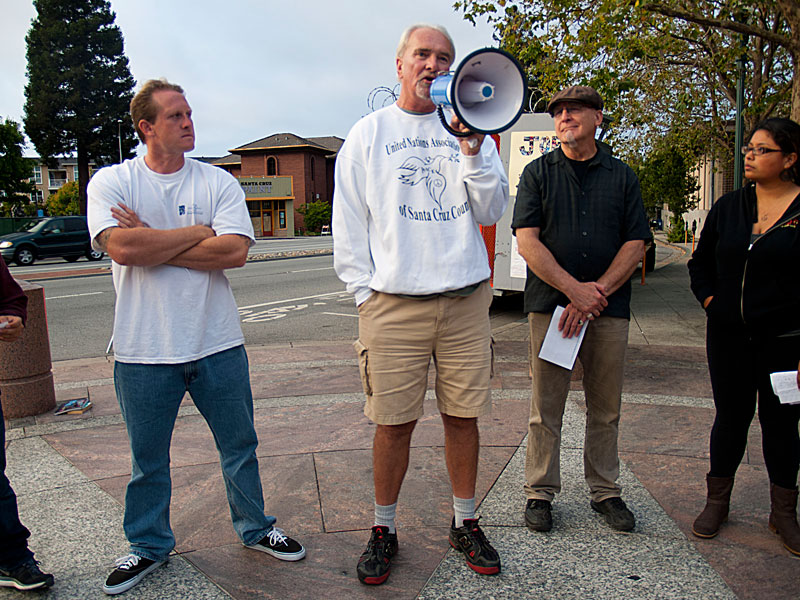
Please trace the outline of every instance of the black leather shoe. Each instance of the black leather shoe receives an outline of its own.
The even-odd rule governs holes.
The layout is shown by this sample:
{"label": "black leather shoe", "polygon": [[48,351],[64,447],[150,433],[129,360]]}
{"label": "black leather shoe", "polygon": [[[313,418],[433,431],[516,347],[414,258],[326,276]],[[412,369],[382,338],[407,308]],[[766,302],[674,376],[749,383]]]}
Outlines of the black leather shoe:
{"label": "black leather shoe", "polygon": [[634,529],[635,525],[635,517],[627,507],[622,499],[618,497],[613,497],[599,502],[591,501],[590,504],[592,509],[604,515],[607,524],[614,529],[620,531],[630,531]]}
{"label": "black leather shoe", "polygon": [[525,511],[525,521],[528,528],[532,531],[547,532],[552,529],[552,521],[551,502],[539,499],[528,499]]}

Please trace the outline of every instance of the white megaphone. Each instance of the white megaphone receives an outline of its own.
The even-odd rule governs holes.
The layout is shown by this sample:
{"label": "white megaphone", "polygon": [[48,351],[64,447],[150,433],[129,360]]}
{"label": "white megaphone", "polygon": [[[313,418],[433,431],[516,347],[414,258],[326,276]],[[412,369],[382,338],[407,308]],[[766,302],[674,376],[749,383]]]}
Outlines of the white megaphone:
{"label": "white megaphone", "polygon": [[[447,130],[453,135],[465,137],[474,133],[493,134],[506,130],[516,122],[523,110],[527,85],[527,81],[520,63],[508,53],[496,48],[485,48],[474,51],[464,58],[453,72],[437,76],[430,87],[430,99],[437,105],[440,119]],[[453,110],[460,122],[469,128],[472,132],[458,132],[447,123],[443,113],[443,107]]]}

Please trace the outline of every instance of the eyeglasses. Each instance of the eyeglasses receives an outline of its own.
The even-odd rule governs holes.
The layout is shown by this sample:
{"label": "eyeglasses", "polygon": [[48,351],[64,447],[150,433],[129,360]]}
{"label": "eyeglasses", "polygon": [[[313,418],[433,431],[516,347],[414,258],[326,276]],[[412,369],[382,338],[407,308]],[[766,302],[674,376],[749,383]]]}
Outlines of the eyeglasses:
{"label": "eyeglasses", "polygon": [[565,110],[568,115],[575,115],[581,113],[589,107],[581,104],[569,105],[563,104],[561,105],[556,105],[551,113],[553,117],[560,116]]}
{"label": "eyeglasses", "polygon": [[770,148],[758,146],[743,146],[740,148],[742,155],[746,155],[752,151],[755,156],[759,156],[763,155],[767,153],[776,152],[782,152],[781,149]]}

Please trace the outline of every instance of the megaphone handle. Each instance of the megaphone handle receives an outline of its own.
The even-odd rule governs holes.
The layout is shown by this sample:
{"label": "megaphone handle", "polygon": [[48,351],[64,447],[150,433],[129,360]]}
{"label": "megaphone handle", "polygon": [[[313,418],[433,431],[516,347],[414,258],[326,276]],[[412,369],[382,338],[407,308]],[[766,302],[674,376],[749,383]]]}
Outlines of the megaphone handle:
{"label": "megaphone handle", "polygon": [[475,134],[472,132],[464,132],[455,130],[447,121],[444,112],[442,105],[437,105],[437,112],[440,120],[445,129],[451,134],[457,137],[468,137]]}

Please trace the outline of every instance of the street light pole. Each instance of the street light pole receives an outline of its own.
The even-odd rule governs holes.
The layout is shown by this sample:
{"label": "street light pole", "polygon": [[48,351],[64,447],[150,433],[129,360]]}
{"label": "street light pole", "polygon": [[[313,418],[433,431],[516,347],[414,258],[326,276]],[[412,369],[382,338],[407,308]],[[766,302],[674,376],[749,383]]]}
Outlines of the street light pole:
{"label": "street light pole", "polygon": [[121,138],[121,125],[122,121],[119,119],[117,120],[118,126],[118,135],[119,155],[119,159],[120,165],[123,161],[122,151]]}

